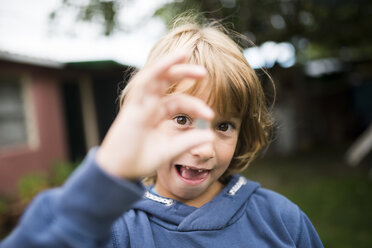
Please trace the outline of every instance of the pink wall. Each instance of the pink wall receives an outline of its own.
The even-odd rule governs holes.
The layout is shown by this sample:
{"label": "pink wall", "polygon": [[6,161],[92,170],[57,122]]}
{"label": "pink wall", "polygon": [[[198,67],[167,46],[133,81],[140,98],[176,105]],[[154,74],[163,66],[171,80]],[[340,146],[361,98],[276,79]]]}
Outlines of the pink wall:
{"label": "pink wall", "polygon": [[35,116],[38,133],[39,142],[39,146],[32,150],[27,147],[20,147],[7,150],[0,150],[0,192],[7,193],[13,193],[16,188],[16,182],[22,176],[28,173],[38,171],[47,171],[54,162],[63,159],[67,159],[67,154],[65,134],[65,128],[63,116],[63,111],[60,92],[58,85],[58,73],[51,73],[47,70],[36,70],[31,72],[31,90],[35,112]]}

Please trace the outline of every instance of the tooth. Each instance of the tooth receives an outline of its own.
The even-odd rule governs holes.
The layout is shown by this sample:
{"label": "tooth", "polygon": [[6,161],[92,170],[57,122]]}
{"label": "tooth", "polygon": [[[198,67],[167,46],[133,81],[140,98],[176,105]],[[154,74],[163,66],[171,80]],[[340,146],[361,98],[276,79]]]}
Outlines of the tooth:
{"label": "tooth", "polygon": [[203,170],[199,169],[198,171],[199,173],[203,172]]}
{"label": "tooth", "polygon": [[190,169],[187,165],[186,168],[188,171]]}

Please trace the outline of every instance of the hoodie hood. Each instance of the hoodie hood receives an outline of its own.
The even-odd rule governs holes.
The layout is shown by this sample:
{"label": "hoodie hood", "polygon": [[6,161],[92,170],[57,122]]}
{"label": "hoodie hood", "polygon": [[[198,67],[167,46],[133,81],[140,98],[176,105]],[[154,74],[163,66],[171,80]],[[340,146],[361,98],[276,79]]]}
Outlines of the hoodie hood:
{"label": "hoodie hood", "polygon": [[140,210],[147,213],[147,214],[152,221],[168,229],[180,231],[211,230],[221,229],[234,223],[244,212],[249,198],[259,187],[258,183],[250,181],[239,175],[233,175],[230,179],[225,188],[211,201],[199,208],[188,206],[175,200],[158,196],[147,191],[143,199],[134,204],[133,209],[136,210]]}

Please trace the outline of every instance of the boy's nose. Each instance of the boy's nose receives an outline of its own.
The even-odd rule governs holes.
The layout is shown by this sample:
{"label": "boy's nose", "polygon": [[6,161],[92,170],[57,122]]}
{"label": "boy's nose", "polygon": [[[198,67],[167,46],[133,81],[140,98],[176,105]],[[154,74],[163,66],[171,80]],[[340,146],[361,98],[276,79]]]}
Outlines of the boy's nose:
{"label": "boy's nose", "polygon": [[197,156],[198,157],[202,160],[208,160],[216,156],[214,147],[212,143],[207,143],[202,145],[201,145],[191,149],[190,152],[193,156]]}

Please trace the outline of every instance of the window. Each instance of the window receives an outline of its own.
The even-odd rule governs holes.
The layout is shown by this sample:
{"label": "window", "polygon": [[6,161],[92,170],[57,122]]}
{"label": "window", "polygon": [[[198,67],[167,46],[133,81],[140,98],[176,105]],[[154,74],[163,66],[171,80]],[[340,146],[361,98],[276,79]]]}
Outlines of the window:
{"label": "window", "polygon": [[22,84],[20,79],[3,77],[0,77],[0,147],[5,148],[12,147],[22,145],[27,145],[28,143],[27,127],[26,118],[24,99],[24,84]]}

